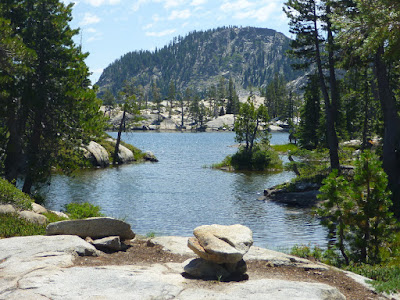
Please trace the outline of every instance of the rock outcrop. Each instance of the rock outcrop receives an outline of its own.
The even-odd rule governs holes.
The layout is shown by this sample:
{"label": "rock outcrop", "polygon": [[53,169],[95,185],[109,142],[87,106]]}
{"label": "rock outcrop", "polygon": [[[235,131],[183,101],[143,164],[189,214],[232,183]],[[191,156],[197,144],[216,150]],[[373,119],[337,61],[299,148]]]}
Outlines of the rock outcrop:
{"label": "rock outcrop", "polygon": [[92,165],[100,167],[107,167],[110,163],[108,154],[105,148],[99,144],[91,140],[89,144],[85,146],[86,151],[84,151],[84,155],[92,164]]}
{"label": "rock outcrop", "polygon": [[[239,282],[221,283],[216,282],[211,285],[202,285],[195,281],[182,276],[182,265],[178,263],[156,263],[149,265],[136,265],[81,267],[74,265],[74,256],[95,255],[99,254],[93,246],[76,236],[33,236],[31,237],[17,237],[0,240],[0,299],[103,299],[115,299],[115,298],[148,300],[153,299],[169,299],[184,300],[213,299],[217,300],[270,299],[279,300],[283,299],[318,300],[341,300],[345,298],[338,289],[326,284],[266,278],[257,278]],[[266,263],[272,262],[278,264],[283,263],[294,264],[292,257],[281,253],[277,257],[275,252],[259,248],[254,252],[252,246],[245,256],[250,260],[262,260]],[[152,239],[157,244],[166,244],[166,250],[187,249],[187,238],[177,237],[162,237]]]}
{"label": "rock outcrop", "polygon": [[[135,160],[133,152],[126,147],[120,144],[118,148],[118,161],[123,164],[124,164],[136,161]],[[111,138],[106,139],[106,140],[115,146],[116,142],[116,140]]]}
{"label": "rock outcrop", "polygon": [[213,224],[215,225],[206,225],[195,228],[194,233],[195,237],[188,238],[188,247],[201,258],[188,262],[184,269],[186,273],[197,278],[216,279],[227,278],[231,276],[242,275],[247,271],[246,263],[244,262],[243,257],[249,250],[253,242],[251,229],[239,224],[229,226]]}
{"label": "rock outcrop", "polygon": [[48,221],[47,217],[42,214],[48,212],[44,207],[38,204],[34,203],[32,203],[32,210],[20,210],[10,204],[6,204],[0,205],[0,214],[14,214],[16,215],[20,218],[32,223],[36,223],[38,224],[45,225]]}
{"label": "rock outcrop", "polygon": [[146,151],[144,157],[145,160],[147,161],[154,162],[158,162],[158,160],[154,154],[154,153],[150,151]]}
{"label": "rock outcrop", "polygon": [[94,217],[96,218],[91,218],[79,220],[69,220],[52,223],[47,226],[46,231],[46,235],[75,235],[83,238],[90,237],[93,239],[97,239],[112,236],[119,236],[123,240],[129,239],[133,239],[135,235],[131,229],[131,226],[127,223],[113,218],[105,217]]}

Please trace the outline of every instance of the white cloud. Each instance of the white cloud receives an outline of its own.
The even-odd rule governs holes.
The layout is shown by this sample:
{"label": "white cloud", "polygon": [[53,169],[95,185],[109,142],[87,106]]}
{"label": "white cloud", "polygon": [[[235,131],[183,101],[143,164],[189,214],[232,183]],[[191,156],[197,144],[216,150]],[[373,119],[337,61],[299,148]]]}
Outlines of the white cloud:
{"label": "white cloud", "polygon": [[221,10],[226,12],[227,11],[241,11],[255,6],[255,4],[254,2],[250,2],[246,0],[238,0],[235,2],[225,1],[220,7]]}
{"label": "white cloud", "polygon": [[277,13],[281,13],[281,9],[279,7],[279,10],[277,6],[275,3],[271,3],[266,6],[262,7],[258,9],[254,12],[254,17],[259,21],[264,22],[268,20],[271,16],[277,14]]}
{"label": "white cloud", "polygon": [[89,43],[93,42],[94,41],[102,40],[103,38],[103,34],[101,33],[97,33],[99,32],[96,33],[93,35],[87,38],[86,42]]}
{"label": "white cloud", "polygon": [[172,11],[169,17],[168,16],[168,20],[185,19],[186,19],[190,18],[191,14],[190,10],[186,9],[187,10],[179,10],[181,11],[176,10]]}
{"label": "white cloud", "polygon": [[175,31],[176,33],[176,29],[167,29],[169,30],[165,30],[160,32],[145,32],[146,36],[161,37],[169,35],[174,33]]}
{"label": "white cloud", "polygon": [[89,13],[85,13],[83,20],[79,23],[81,26],[85,26],[86,25],[99,23],[102,20],[99,17],[93,14]]}
{"label": "white cloud", "polygon": [[155,25],[151,23],[148,24],[142,27],[143,30],[147,30],[153,27]]}
{"label": "white cloud", "polygon": [[185,2],[185,0],[164,0],[165,4],[164,2],[164,8],[168,9],[173,7],[177,7],[183,5]]}
{"label": "white cloud", "polygon": [[165,19],[161,17],[157,14],[155,14],[152,16],[152,20],[156,23],[164,20]]}
{"label": "white cloud", "polygon": [[104,5],[115,5],[120,3],[120,0],[84,0],[85,2],[93,6],[98,7]]}
{"label": "white cloud", "polygon": [[207,0],[193,0],[190,5],[193,6],[199,6],[207,3]]}
{"label": "white cloud", "polygon": [[89,29],[88,27],[85,31],[89,33],[96,33],[97,31],[97,30],[91,27]]}
{"label": "white cloud", "polygon": [[147,3],[150,1],[148,0],[137,0],[137,2],[136,0],[132,6],[132,10],[135,12],[139,10],[142,5]]}

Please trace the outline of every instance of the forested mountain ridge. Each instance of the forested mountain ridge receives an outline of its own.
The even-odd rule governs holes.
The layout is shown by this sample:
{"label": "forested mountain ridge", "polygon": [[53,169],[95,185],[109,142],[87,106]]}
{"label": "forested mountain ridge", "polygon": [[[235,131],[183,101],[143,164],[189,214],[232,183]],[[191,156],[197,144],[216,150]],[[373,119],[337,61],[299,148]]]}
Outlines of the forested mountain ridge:
{"label": "forested mountain ridge", "polygon": [[284,54],[290,47],[290,39],[280,33],[270,29],[249,27],[224,27],[216,29],[189,33],[186,37],[177,37],[162,49],[157,49],[153,52],[147,51],[139,51],[129,52],[109,65],[103,72],[97,84],[100,88],[100,92],[108,89],[115,94],[121,89],[125,80],[135,78],[138,85],[142,85],[148,92],[152,82],[156,81],[162,95],[167,95],[170,82],[174,82],[177,91],[183,91],[189,87],[199,91],[204,91],[210,86],[217,83],[220,76],[233,79],[238,91],[249,88],[249,86],[258,87],[265,87],[273,78],[276,72],[284,75],[287,82],[297,77],[291,66],[292,60]]}

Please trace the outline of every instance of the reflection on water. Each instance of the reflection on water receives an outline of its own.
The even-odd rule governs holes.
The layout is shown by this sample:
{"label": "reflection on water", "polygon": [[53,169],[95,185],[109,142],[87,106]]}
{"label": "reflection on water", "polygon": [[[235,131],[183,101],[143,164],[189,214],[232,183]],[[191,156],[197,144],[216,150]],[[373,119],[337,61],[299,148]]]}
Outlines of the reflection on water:
{"label": "reflection on water", "polygon": [[[276,249],[287,248],[295,244],[315,244],[324,245],[326,241],[326,233],[317,220],[307,210],[288,208],[275,203],[256,200],[261,196],[264,189],[291,179],[294,175],[290,172],[283,172],[275,174],[249,173],[230,173],[203,167],[221,161],[226,155],[234,153],[237,149],[229,146],[235,144],[234,133],[169,133],[138,132],[123,134],[123,139],[141,149],[153,151],[161,162],[154,164],[149,163],[129,165],[101,170],[82,171],[73,178],[62,176],[54,176],[47,197],[47,205],[53,209],[62,209],[66,203],[88,201],[102,207],[102,212],[106,215],[123,219],[132,225],[133,230],[139,234],[154,232],[161,235],[171,235],[190,236],[195,227],[206,224],[244,224],[253,230],[255,245]],[[287,143],[287,133],[273,133],[271,143]]]}

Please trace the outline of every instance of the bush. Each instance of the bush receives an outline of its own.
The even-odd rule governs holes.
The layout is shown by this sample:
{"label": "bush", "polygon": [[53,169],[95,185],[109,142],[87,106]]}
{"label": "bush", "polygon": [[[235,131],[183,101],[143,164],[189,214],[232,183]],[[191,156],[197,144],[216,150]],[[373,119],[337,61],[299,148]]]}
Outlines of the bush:
{"label": "bush", "polygon": [[352,266],[347,269],[353,272],[374,280],[371,282],[375,289],[379,292],[400,292],[400,266],[388,266],[374,265],[374,266],[366,264],[361,264],[359,265]]}
{"label": "bush", "polygon": [[46,225],[42,225],[34,223],[29,222],[23,219],[21,219],[15,214],[0,214],[0,237],[6,238],[16,236],[44,235],[46,232]]}
{"label": "bush", "polygon": [[87,202],[83,202],[85,203],[70,203],[66,205],[65,206],[65,210],[66,214],[68,214],[71,219],[83,219],[93,217],[100,217],[104,215],[100,213],[101,208],[98,206],[96,206]]}
{"label": "bush", "polygon": [[257,146],[252,152],[245,151],[244,149],[239,149],[239,151],[232,156],[231,160],[231,164],[235,170],[263,171],[267,169],[278,168],[278,169],[282,168],[282,164],[277,153],[271,149]]}
{"label": "bush", "polygon": [[317,246],[315,246],[312,249],[310,245],[294,245],[289,254],[297,256],[299,257],[308,259],[313,258],[316,260],[321,261],[323,254],[323,250]]}
{"label": "bush", "polygon": [[11,204],[17,208],[24,210],[30,210],[32,205],[33,200],[26,194],[21,191],[12,184],[7,181],[7,180],[0,178],[0,204]]}

